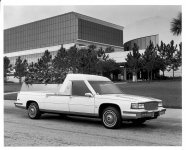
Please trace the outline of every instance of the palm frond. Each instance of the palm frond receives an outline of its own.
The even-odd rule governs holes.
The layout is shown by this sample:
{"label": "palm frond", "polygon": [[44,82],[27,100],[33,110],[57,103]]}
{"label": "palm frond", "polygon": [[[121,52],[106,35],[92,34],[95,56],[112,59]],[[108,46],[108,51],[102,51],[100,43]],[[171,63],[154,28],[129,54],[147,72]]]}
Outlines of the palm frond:
{"label": "palm frond", "polygon": [[171,23],[171,29],[170,29],[173,34],[174,35],[178,35],[176,36],[181,35],[182,29],[182,15],[180,12],[177,18],[173,18],[172,22]]}

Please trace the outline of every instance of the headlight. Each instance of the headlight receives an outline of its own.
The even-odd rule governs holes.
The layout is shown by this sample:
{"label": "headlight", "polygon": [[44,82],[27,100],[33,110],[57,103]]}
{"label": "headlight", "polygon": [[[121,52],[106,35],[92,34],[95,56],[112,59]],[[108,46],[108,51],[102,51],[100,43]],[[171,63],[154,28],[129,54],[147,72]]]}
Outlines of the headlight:
{"label": "headlight", "polygon": [[131,109],[144,109],[144,104],[142,103],[132,103],[131,105]]}
{"label": "headlight", "polygon": [[132,103],[131,105],[131,109],[138,109],[138,104],[136,103]]}
{"label": "headlight", "polygon": [[140,109],[144,109],[144,104],[140,103],[142,104],[138,104],[138,108]]}
{"label": "headlight", "polygon": [[158,105],[158,107],[163,107],[163,106],[162,102],[159,102]]}

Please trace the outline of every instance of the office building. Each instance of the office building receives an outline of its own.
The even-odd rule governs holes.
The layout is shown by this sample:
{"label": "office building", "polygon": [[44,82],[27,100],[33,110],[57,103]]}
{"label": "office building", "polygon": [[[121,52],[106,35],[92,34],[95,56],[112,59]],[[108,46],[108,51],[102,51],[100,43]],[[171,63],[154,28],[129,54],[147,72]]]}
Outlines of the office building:
{"label": "office building", "polygon": [[41,20],[18,26],[4,30],[4,55],[8,57],[13,65],[14,65],[17,57],[19,56],[23,59],[27,59],[28,63],[35,62],[42,56],[45,50],[49,50],[54,57],[59,49],[60,49],[61,45],[67,49],[76,44],[79,47],[91,45],[96,45],[97,48],[102,47],[103,49],[107,47],[112,46],[115,51],[123,51],[123,27],[121,26],[97,19],[73,12],[72,12]]}

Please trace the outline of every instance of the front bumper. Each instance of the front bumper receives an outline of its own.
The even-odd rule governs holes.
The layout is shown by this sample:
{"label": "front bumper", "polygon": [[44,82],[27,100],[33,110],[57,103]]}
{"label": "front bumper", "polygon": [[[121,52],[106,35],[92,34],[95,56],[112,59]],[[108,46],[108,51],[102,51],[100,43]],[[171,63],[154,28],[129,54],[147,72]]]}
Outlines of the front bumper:
{"label": "front bumper", "polygon": [[22,104],[24,103],[14,102],[15,106],[16,107],[24,109],[26,109],[26,107]]}
{"label": "front bumper", "polygon": [[165,114],[166,109],[164,108],[160,108],[162,109],[154,110],[150,110],[134,111],[130,110],[132,111],[122,111],[122,119],[138,119],[142,118],[146,119],[144,118],[148,119],[152,119],[156,118],[161,115]]}

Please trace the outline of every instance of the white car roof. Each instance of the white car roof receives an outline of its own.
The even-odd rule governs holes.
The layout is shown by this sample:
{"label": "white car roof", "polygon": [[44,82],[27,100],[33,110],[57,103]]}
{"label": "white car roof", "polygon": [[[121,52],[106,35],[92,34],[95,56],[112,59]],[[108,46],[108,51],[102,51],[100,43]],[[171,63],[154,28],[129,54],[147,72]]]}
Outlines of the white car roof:
{"label": "white car roof", "polygon": [[69,80],[82,80],[97,81],[109,81],[111,80],[105,77],[96,75],[82,74],[68,74],[66,78]]}

